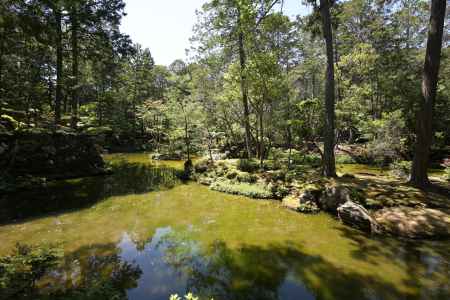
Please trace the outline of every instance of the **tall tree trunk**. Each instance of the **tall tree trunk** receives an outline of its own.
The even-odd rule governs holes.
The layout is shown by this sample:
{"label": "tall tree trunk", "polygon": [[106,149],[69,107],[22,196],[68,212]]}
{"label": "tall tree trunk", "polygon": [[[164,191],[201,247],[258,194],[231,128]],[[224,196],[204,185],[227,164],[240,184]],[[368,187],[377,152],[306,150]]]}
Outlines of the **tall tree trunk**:
{"label": "tall tree trunk", "polygon": [[184,112],[185,116],[184,114],[185,128],[185,141],[186,145],[187,159],[189,162],[190,158],[190,140],[188,128],[188,122],[186,114],[186,112]]}
{"label": "tall tree trunk", "polygon": [[263,168],[264,158],[264,123],[263,116],[264,112],[263,105],[265,104],[261,104],[259,114],[259,129],[260,133],[259,134],[260,136],[259,149],[260,167]]}
{"label": "tall tree trunk", "polygon": [[55,12],[56,22],[57,37],[56,56],[57,54],[56,75],[57,77],[56,82],[55,107],[54,109],[55,117],[54,121],[55,125],[60,124],[61,118],[61,110],[62,88],[62,76],[63,60],[62,37],[62,20],[61,9],[58,7]]}
{"label": "tall tree trunk", "polygon": [[72,58],[72,87],[71,112],[72,116],[71,121],[71,127],[75,130],[77,126],[78,112],[78,58],[79,54],[78,43],[78,28],[79,26],[77,12],[78,14],[76,7],[72,7],[71,19],[72,27],[71,25]]}
{"label": "tall tree trunk", "polygon": [[417,116],[417,127],[416,131],[417,137],[413,162],[411,173],[411,183],[416,186],[421,187],[426,187],[429,183],[427,172],[429,161],[429,153],[432,140],[433,130],[432,132],[433,111],[437,90],[438,77],[442,44],[444,22],[446,9],[446,0],[432,0],[431,5],[431,12],[426,52],[423,72],[422,89],[422,93],[423,97],[421,98],[420,109]]}
{"label": "tall tree trunk", "polygon": [[323,32],[326,44],[327,64],[327,68],[325,92],[325,123],[324,146],[323,175],[327,177],[336,177],[334,148],[335,110],[335,89],[334,74],[333,43],[329,0],[320,0],[320,11],[322,18]]}
{"label": "tall tree trunk", "polygon": [[245,137],[246,149],[248,158],[251,158],[250,139],[251,134],[250,131],[249,111],[248,96],[248,92],[247,81],[245,72],[246,66],[246,55],[244,45],[244,34],[241,26],[240,17],[240,13],[238,18],[239,33],[238,38],[239,52],[240,66],[241,88],[242,98],[244,110],[244,117]]}

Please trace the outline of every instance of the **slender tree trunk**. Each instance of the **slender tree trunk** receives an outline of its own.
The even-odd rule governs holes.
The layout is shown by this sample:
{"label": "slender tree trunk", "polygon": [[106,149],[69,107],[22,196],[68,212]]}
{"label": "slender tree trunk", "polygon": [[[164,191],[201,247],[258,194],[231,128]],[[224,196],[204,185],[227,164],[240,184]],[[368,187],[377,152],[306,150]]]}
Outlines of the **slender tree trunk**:
{"label": "slender tree trunk", "polygon": [[190,160],[190,139],[188,129],[188,123],[186,115],[186,113],[184,117],[185,121],[185,138],[186,146],[187,156],[187,160]]}
{"label": "slender tree trunk", "polygon": [[327,177],[336,177],[334,147],[335,111],[334,113],[335,103],[335,93],[334,70],[333,48],[332,29],[331,25],[330,6],[329,0],[320,0],[320,11],[322,18],[323,28],[323,32],[326,44],[327,62],[327,68],[325,92],[325,123],[324,146],[323,175]]}
{"label": "slender tree trunk", "polygon": [[79,28],[78,20],[77,11],[76,7],[72,7],[71,20],[72,25],[71,29],[72,55],[72,87],[71,112],[72,116],[71,121],[71,127],[75,130],[77,126],[78,112],[78,58],[79,54],[78,43],[78,26]]}
{"label": "slender tree trunk", "polygon": [[259,132],[260,130],[259,136],[260,134],[259,151],[260,165],[261,169],[263,167],[264,159],[264,133],[263,114],[264,112],[263,105],[262,103],[260,108],[259,115]]}
{"label": "slender tree trunk", "polygon": [[57,40],[56,53],[57,57],[56,72],[57,79],[56,80],[55,108],[54,109],[55,117],[54,121],[56,125],[60,124],[61,120],[61,110],[62,88],[62,76],[63,60],[62,37],[62,22],[61,9],[57,8],[55,12],[57,32]]}
{"label": "slender tree trunk", "polygon": [[423,72],[422,89],[422,93],[423,97],[421,98],[420,109],[417,116],[417,127],[416,131],[417,137],[413,162],[411,173],[411,183],[416,186],[421,187],[426,187],[429,183],[427,172],[429,161],[429,154],[433,133],[432,129],[433,113],[434,104],[437,92],[437,87],[441,53],[444,23],[446,8],[446,0],[432,0],[431,5],[431,12],[426,52]]}
{"label": "slender tree trunk", "polygon": [[[238,37],[239,51],[240,64],[241,88],[242,97],[244,112],[245,139],[247,154],[248,158],[251,158],[250,141],[250,130],[249,111],[248,96],[248,92],[246,76],[245,72],[246,66],[246,55],[244,45],[244,34],[241,27]],[[239,28],[241,26],[239,20]],[[240,14],[238,17],[240,21]]]}

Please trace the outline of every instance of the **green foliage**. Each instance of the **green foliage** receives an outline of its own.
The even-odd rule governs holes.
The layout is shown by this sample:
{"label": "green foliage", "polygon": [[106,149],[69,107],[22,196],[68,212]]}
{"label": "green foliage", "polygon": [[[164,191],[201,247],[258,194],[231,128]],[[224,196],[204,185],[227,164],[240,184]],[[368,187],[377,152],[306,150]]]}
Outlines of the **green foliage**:
{"label": "green foliage", "polygon": [[237,172],[235,177],[238,182],[249,183],[255,183],[257,180],[257,176],[253,174],[246,172]]}
{"label": "green foliage", "polygon": [[210,162],[210,161],[206,159],[201,159],[203,160],[196,161],[194,165],[194,169],[196,173],[201,174],[207,172],[211,164],[212,167],[213,162]]}
{"label": "green foliage", "polygon": [[0,289],[2,292],[2,296],[11,297],[19,297],[25,295],[29,295],[34,293],[35,285],[38,280],[48,271],[57,265],[59,259],[62,255],[61,249],[48,246],[40,246],[40,247],[18,244],[11,255],[0,257]]}
{"label": "green foliage", "polygon": [[193,164],[191,159],[189,159],[185,161],[184,166],[183,179],[188,179],[190,178],[192,174],[194,169]]}
{"label": "green foliage", "polygon": [[311,166],[316,167],[320,166],[322,162],[322,159],[320,155],[315,153],[311,153],[313,154],[305,154],[302,158],[302,159],[301,163],[307,165]]}
{"label": "green foliage", "polygon": [[237,166],[238,170],[245,172],[249,172],[249,173],[257,171],[259,168],[259,164],[255,160],[249,159],[239,159]]}
{"label": "green foliage", "polygon": [[406,150],[405,125],[405,121],[401,111],[398,110],[391,113],[384,113],[381,119],[379,119],[367,122],[365,126],[365,131],[369,134],[370,140],[368,147],[369,154],[375,162],[380,165],[385,165],[393,161],[402,158],[401,154]]}
{"label": "green foliage", "polygon": [[273,196],[273,198],[280,199],[281,199],[289,194],[289,190],[283,182],[277,181],[275,182],[273,182],[269,183],[267,187],[271,192]]}
{"label": "green foliage", "polygon": [[336,163],[339,164],[353,164],[357,163],[354,158],[347,154],[338,154],[340,155],[336,155]]}
{"label": "green foliage", "polygon": [[243,182],[239,183],[234,183],[228,180],[217,180],[210,185],[210,188],[213,190],[231,194],[241,195],[253,198],[262,199],[269,199],[274,197],[273,193],[264,186],[259,184],[253,183],[247,183]]}
{"label": "green foliage", "polygon": [[309,213],[314,214],[320,212],[320,209],[315,202],[311,201],[306,201],[301,203],[297,209],[300,212],[305,213]]}
{"label": "green foliage", "polygon": [[412,161],[395,161],[389,165],[390,173],[392,175],[399,178],[404,179],[408,179],[410,175],[412,165]]}

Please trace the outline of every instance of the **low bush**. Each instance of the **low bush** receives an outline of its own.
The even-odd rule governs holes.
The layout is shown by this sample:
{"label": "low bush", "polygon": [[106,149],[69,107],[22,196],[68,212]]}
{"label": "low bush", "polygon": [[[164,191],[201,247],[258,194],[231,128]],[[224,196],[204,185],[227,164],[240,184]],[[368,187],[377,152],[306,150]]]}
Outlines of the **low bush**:
{"label": "low bush", "polygon": [[319,154],[313,153],[311,154],[305,154],[303,157],[302,164],[309,165],[315,167],[320,166],[322,162],[321,156]]}
{"label": "low bush", "polygon": [[276,183],[270,183],[268,186],[268,190],[269,188],[274,198],[279,199],[281,199],[289,194],[289,190],[284,184],[275,182]]}
{"label": "low bush", "polygon": [[257,180],[257,176],[249,173],[247,172],[238,172],[236,178],[238,182],[251,183],[255,183]]}
{"label": "low bush", "polygon": [[233,179],[237,177],[238,176],[238,172],[234,170],[231,170],[226,173],[226,178],[229,179]]}
{"label": "low bush", "polygon": [[408,179],[409,178],[411,169],[412,163],[411,161],[394,161],[396,162],[391,163],[389,167],[391,175],[400,178],[404,179]]}
{"label": "low bush", "polygon": [[213,190],[230,194],[241,195],[253,198],[264,199],[268,199],[274,197],[271,191],[266,189],[266,187],[258,184],[242,183],[234,183],[228,180],[220,180],[211,184],[210,187]]}
{"label": "low bush", "polygon": [[237,166],[238,170],[251,173],[256,171],[259,169],[259,165],[256,161],[249,159],[240,159]]}
{"label": "low bush", "polygon": [[297,211],[304,213],[308,213],[313,214],[318,213],[320,210],[316,203],[309,200],[302,203],[300,203],[299,208],[298,206]]}
{"label": "low bush", "polygon": [[355,159],[350,156],[351,155],[345,154],[340,154],[336,156],[336,163],[339,164],[354,164],[356,163]]}
{"label": "low bush", "polygon": [[207,172],[209,167],[210,162],[208,160],[204,159],[203,159],[199,161],[198,161],[194,164],[194,168],[195,172],[201,174]]}
{"label": "low bush", "polygon": [[188,159],[190,160],[186,160],[184,164],[184,172],[181,178],[185,180],[190,179],[194,169],[193,165],[192,160]]}

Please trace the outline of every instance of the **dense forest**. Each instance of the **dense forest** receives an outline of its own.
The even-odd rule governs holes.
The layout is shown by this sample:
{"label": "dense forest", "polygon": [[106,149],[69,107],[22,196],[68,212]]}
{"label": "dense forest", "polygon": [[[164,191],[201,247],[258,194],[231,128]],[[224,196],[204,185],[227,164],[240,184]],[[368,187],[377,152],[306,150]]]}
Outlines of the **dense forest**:
{"label": "dense forest", "polygon": [[[0,249],[0,256],[12,249],[12,241],[40,245],[42,241],[64,241],[64,256],[55,247],[39,248],[19,244],[12,255],[0,257],[0,298],[55,299],[145,299],[127,292],[141,285],[137,279],[151,267],[136,263],[133,251],[153,251],[152,258],[159,263],[161,278],[152,278],[157,286],[174,289],[149,299],[166,299],[173,292],[193,292],[207,299],[282,299],[278,290],[289,276],[300,278],[302,290],[312,290],[311,299],[446,299],[450,294],[448,282],[448,247],[450,228],[450,9],[447,0],[304,0],[310,13],[289,18],[283,0],[209,0],[196,13],[196,20],[186,57],[165,65],[157,64],[150,51],[119,30],[126,13],[126,0],[1,0],[0,13],[0,239],[7,241]],[[258,199],[280,200],[281,206],[305,213],[329,212],[330,219],[303,219],[271,207],[251,202],[245,203],[236,194]],[[338,220],[369,234],[412,239],[448,239],[440,244],[420,244],[377,239],[329,223]],[[187,276],[182,290],[168,276],[170,267]],[[427,258],[438,261],[432,280],[423,281]],[[336,253],[309,238],[316,234],[326,240],[333,236]],[[50,279],[39,280],[57,265],[65,271],[51,273]],[[386,282],[370,276],[386,270]],[[233,235],[241,229],[244,233],[241,241]],[[63,292],[50,289],[65,285]],[[298,236],[297,224],[305,236]],[[63,229],[50,235],[54,227]],[[73,224],[74,232],[64,224]],[[190,293],[185,299],[197,299]]]}
{"label": "dense forest", "polygon": [[[398,160],[411,160],[416,152],[414,180],[420,185],[428,181],[423,175],[424,157],[450,143],[449,24],[445,9],[445,1],[433,1],[431,24],[429,4],[425,1],[413,0],[379,2],[366,0],[312,3],[313,14],[293,20],[284,15],[282,1],[212,1],[204,5],[198,16],[188,61],[177,60],[167,67],[155,64],[150,51],[131,41],[119,28],[125,5],[123,1],[87,1],[3,1],[1,5],[0,86],[2,119],[12,117],[20,128],[69,128],[81,132],[111,132],[125,143],[163,152],[200,153],[205,145],[237,157],[257,157],[262,163],[274,148],[297,149],[314,147],[323,157],[325,175],[335,176],[333,149],[343,144],[365,144],[366,159],[372,163],[388,164]],[[424,74],[425,53],[428,49],[426,66]],[[438,69],[440,81],[436,89]],[[422,82],[427,85],[423,91]]]}

